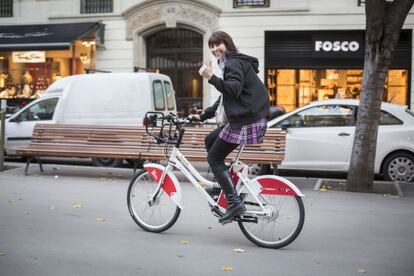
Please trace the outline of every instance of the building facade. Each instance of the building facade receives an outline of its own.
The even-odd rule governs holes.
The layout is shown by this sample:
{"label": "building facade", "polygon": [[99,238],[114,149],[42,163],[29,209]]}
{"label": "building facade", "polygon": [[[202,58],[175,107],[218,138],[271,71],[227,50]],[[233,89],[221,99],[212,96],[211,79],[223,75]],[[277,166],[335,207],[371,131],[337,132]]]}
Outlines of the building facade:
{"label": "building facade", "polygon": [[[362,82],[365,19],[365,7],[357,0],[297,0],[293,1],[271,0],[82,0],[16,0],[4,2],[0,8],[0,62],[2,77],[0,84],[4,99],[10,93],[23,99],[27,96],[35,97],[50,83],[63,76],[97,70],[114,72],[137,71],[142,69],[153,70],[170,75],[175,86],[178,108],[183,113],[188,113],[191,109],[207,107],[216,100],[218,92],[198,75],[198,68],[213,59],[207,45],[208,37],[216,30],[226,31],[232,36],[238,49],[243,53],[257,57],[260,64],[260,77],[269,89],[269,96],[272,104],[282,106],[289,111],[315,100],[330,98],[359,98]],[[384,100],[414,107],[412,60],[414,16],[412,11],[407,17],[393,61],[387,77]],[[68,33],[66,38],[58,37],[41,40],[41,34]],[[29,32],[18,30],[19,26],[26,30],[31,26],[38,26]],[[220,69],[214,64],[215,73],[220,75]],[[27,60],[40,55],[38,61]],[[80,24],[77,28],[69,28],[75,23]]]}

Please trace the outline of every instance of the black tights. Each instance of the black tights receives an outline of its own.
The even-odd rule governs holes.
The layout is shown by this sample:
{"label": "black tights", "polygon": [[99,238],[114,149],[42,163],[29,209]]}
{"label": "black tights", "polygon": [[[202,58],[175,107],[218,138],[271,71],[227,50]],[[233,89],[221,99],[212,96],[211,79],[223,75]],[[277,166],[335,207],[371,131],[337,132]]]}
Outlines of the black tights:
{"label": "black tights", "polygon": [[212,169],[213,173],[216,177],[221,173],[226,170],[227,170],[227,166],[226,166],[224,161],[226,157],[238,147],[238,144],[229,143],[219,138],[218,136],[223,127],[219,127],[207,135],[205,139],[205,144],[208,154],[207,159],[211,169]]}

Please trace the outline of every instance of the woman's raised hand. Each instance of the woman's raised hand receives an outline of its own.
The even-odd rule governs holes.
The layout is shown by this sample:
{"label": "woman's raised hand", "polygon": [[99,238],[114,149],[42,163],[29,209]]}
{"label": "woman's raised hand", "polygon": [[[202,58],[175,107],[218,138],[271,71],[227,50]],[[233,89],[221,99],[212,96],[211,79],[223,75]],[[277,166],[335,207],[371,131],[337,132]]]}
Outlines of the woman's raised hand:
{"label": "woman's raised hand", "polygon": [[212,63],[210,60],[209,65],[202,65],[200,69],[199,70],[199,74],[203,77],[209,80],[210,80],[213,74],[212,67]]}

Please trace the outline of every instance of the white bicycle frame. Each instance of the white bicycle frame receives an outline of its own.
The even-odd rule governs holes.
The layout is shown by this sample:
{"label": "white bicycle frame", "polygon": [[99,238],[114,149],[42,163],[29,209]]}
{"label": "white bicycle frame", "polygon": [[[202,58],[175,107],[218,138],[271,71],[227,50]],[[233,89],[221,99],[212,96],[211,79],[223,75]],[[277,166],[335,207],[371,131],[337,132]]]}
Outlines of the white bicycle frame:
{"label": "white bicycle frame", "polygon": [[[304,196],[295,186],[293,183],[283,178],[276,176],[264,176],[253,179],[249,179],[247,176],[248,166],[239,161],[239,157],[244,147],[242,145],[234,162],[232,164],[232,169],[237,168],[236,176],[239,178],[236,184],[240,194],[241,193],[249,193],[261,208],[261,210],[257,211],[248,210],[245,214],[266,215],[269,213],[263,203],[267,203],[264,197],[260,195],[263,191],[268,193],[300,196]],[[205,179],[192,165],[181,152],[178,147],[174,147],[168,160],[168,164],[164,167],[157,164],[148,164],[144,165],[144,168],[151,173],[151,168],[159,170],[163,168],[162,174],[158,181],[157,187],[150,198],[150,202],[155,202],[156,198],[163,190],[161,187],[166,179],[167,174],[173,184],[177,192],[181,194],[181,188],[179,183],[173,175],[171,177],[170,172],[175,168],[181,171],[195,188],[204,196],[211,206],[213,208],[225,208],[218,203],[220,199],[216,202],[205,190],[205,187],[219,187],[217,183]],[[283,187],[267,187],[263,186],[259,183],[260,179],[266,179],[271,181],[274,180],[282,183]],[[181,201],[181,196],[180,194],[176,200],[170,195],[169,195],[180,208],[183,208]],[[222,197],[223,193],[219,196]],[[292,193],[288,194],[286,192]]]}

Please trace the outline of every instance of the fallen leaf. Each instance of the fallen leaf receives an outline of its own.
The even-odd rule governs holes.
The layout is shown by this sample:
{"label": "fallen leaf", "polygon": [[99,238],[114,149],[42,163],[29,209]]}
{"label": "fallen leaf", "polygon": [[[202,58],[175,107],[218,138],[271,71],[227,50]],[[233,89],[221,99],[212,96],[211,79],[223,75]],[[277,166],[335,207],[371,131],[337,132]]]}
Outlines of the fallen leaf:
{"label": "fallen leaf", "polygon": [[183,244],[189,244],[189,241],[187,240],[181,240],[180,243]]}
{"label": "fallen leaf", "polygon": [[234,252],[239,253],[244,253],[245,251],[245,250],[238,248],[234,249]]}
{"label": "fallen leaf", "polygon": [[80,204],[77,204],[73,205],[73,208],[82,208],[84,207]]}
{"label": "fallen leaf", "polygon": [[14,200],[8,200],[8,203],[14,203],[16,201]]}
{"label": "fallen leaf", "polygon": [[356,270],[358,271],[356,272],[363,273],[367,273],[367,270],[365,269],[360,268]]}
{"label": "fallen leaf", "polygon": [[50,210],[54,210],[57,208],[54,206],[50,206],[52,205],[48,206],[48,209]]}
{"label": "fallen leaf", "polygon": [[183,255],[177,255],[177,257],[182,258],[185,256]]}
{"label": "fallen leaf", "polygon": [[107,221],[107,218],[105,217],[97,217],[96,220],[98,222],[103,222]]}
{"label": "fallen leaf", "polygon": [[4,252],[0,252],[0,256],[5,256],[8,255]]}
{"label": "fallen leaf", "polygon": [[226,266],[222,267],[222,269],[224,272],[228,272],[233,270],[234,269],[230,266]]}
{"label": "fallen leaf", "polygon": [[384,197],[390,197],[392,195],[389,193],[385,194],[384,193]]}
{"label": "fallen leaf", "polygon": [[208,226],[208,230],[209,228],[211,231],[212,227],[213,226]]}
{"label": "fallen leaf", "polygon": [[329,191],[325,188],[320,188],[319,191],[322,192],[326,192]]}

